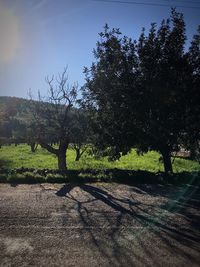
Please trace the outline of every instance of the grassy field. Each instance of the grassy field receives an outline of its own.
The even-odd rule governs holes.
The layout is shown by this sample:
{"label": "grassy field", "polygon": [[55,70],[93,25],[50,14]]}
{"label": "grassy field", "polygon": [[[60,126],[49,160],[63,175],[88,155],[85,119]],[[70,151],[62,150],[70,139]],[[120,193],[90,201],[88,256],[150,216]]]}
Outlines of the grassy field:
{"label": "grassy field", "polygon": [[[137,155],[136,151],[132,150],[128,155],[121,157],[120,161],[110,162],[106,158],[96,159],[93,157],[86,154],[82,156],[79,162],[75,162],[75,151],[70,148],[67,152],[67,156],[68,168],[73,170],[86,169],[103,169],[107,168],[111,169],[114,168],[136,170],[144,170],[154,172],[163,171],[163,164],[159,160],[160,155],[156,152],[150,152],[142,156]],[[16,146],[13,145],[9,146],[3,146],[0,150],[0,167],[11,168],[18,168],[22,167],[43,169],[41,168],[57,169],[57,160],[56,156],[52,155],[47,151],[39,147],[38,148],[35,153],[32,153],[29,146],[25,145],[20,145]],[[185,171],[191,172],[200,170],[200,166],[197,162],[180,158],[176,158],[174,162],[173,167],[175,173]]]}

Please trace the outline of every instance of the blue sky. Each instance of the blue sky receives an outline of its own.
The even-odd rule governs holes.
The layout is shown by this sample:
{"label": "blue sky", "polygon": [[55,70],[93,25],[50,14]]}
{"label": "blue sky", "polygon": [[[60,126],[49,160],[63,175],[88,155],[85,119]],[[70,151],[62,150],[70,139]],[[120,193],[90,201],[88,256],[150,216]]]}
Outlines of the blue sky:
{"label": "blue sky", "polygon": [[[83,66],[90,66],[93,60],[93,56],[92,51],[95,47],[98,39],[98,33],[102,31],[104,24],[108,23],[110,27],[119,27],[122,33],[137,40],[143,26],[148,30],[152,22],[160,23],[163,18],[169,17],[170,13],[170,7],[158,6],[149,6],[143,5],[100,2],[89,0],[0,0],[0,95],[9,96],[27,97],[27,93],[30,88],[35,95],[39,89],[44,95],[48,87],[44,81],[45,76],[55,74],[62,72],[63,68],[68,64],[69,83],[78,82],[79,86],[84,84]],[[200,9],[180,8],[176,10],[183,13],[185,18],[187,28],[188,44],[196,30],[199,23],[200,25]],[[154,3],[174,6],[179,5],[200,6],[200,0],[191,1],[183,0],[172,1],[168,0],[137,0],[136,3]]]}

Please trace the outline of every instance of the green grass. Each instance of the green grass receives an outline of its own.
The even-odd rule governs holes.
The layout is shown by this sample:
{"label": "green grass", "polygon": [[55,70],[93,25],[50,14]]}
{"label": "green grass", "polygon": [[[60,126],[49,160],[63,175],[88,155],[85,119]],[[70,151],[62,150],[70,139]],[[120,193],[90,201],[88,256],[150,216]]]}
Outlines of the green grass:
{"label": "green grass", "polygon": [[[67,152],[67,156],[68,168],[72,170],[87,169],[109,169],[116,168],[121,169],[140,170],[144,170],[148,171],[153,172],[163,171],[163,164],[159,160],[160,155],[156,152],[149,152],[141,156],[137,155],[136,151],[132,150],[128,155],[124,156],[118,161],[113,162],[109,162],[106,157],[100,159],[96,159],[93,157],[86,154],[82,156],[79,162],[74,162],[75,156],[75,152],[70,148]],[[13,145],[9,146],[3,146],[0,150],[0,167],[10,168],[35,168],[42,169],[46,168],[51,169],[57,169],[57,159],[54,155],[43,149],[39,147],[38,148],[35,153],[32,153],[29,146],[23,144],[16,146]],[[186,171],[189,172],[200,171],[200,166],[197,162],[180,158],[176,158],[173,167],[175,173]]]}

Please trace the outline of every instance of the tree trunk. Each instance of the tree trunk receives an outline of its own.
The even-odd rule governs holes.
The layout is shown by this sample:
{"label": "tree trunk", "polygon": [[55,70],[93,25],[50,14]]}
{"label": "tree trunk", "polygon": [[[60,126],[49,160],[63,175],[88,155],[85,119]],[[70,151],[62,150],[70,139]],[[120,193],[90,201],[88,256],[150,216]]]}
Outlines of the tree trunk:
{"label": "tree trunk", "polygon": [[57,150],[58,164],[58,169],[61,170],[67,170],[66,156],[66,152],[69,144],[68,139],[67,141],[64,137],[60,142],[58,152]]}
{"label": "tree trunk", "polygon": [[79,160],[81,156],[80,149],[78,149],[80,148],[76,149],[76,156],[75,161],[79,161]]}
{"label": "tree trunk", "polygon": [[61,170],[65,170],[67,169],[66,158],[66,153],[69,143],[70,142],[66,141],[63,137],[60,142],[59,148],[57,149],[44,142],[40,141],[40,143],[41,147],[46,149],[51,153],[55,154],[57,156],[58,160],[58,169]]}
{"label": "tree trunk", "polygon": [[197,160],[198,158],[198,143],[193,142],[190,146],[190,158],[193,160]]}
{"label": "tree trunk", "polygon": [[165,174],[173,173],[171,158],[170,153],[169,151],[165,151],[163,152],[162,153],[164,166],[164,170]]}
{"label": "tree trunk", "polygon": [[61,170],[67,170],[66,157],[66,150],[64,151],[59,151],[57,155],[58,159],[58,169]]}
{"label": "tree trunk", "polygon": [[35,152],[36,150],[36,145],[33,141],[33,143],[31,143],[30,142],[31,152]]}

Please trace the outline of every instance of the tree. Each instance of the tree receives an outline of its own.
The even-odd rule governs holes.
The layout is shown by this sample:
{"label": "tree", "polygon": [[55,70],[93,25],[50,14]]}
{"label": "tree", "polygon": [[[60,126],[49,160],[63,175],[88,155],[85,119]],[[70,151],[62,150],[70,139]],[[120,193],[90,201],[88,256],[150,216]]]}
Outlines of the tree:
{"label": "tree", "polygon": [[177,13],[173,8],[170,19],[164,20],[158,30],[156,24],[152,24],[149,34],[146,37],[144,29],[137,43],[126,37],[121,38],[118,28],[110,31],[107,25],[104,32],[100,34],[102,40],[97,43],[97,48],[94,52],[96,60],[90,69],[86,69],[86,84],[84,90],[84,95],[86,104],[95,111],[96,130],[99,138],[97,142],[100,148],[110,147],[109,151],[111,151],[115,158],[120,157],[121,153],[126,153],[134,146],[141,152],[146,152],[149,150],[155,150],[161,153],[163,158],[165,173],[172,172],[171,152],[179,149],[180,139],[185,133],[185,119],[187,106],[186,101],[186,96],[189,89],[190,79],[190,70],[187,58],[184,51],[185,40],[186,40],[184,19],[182,14]]}
{"label": "tree", "polygon": [[[52,76],[51,78],[47,77],[46,80],[49,88],[48,95],[45,99],[41,97],[40,92],[38,95],[38,101],[30,100],[28,107],[32,115],[31,125],[33,123],[35,130],[35,139],[40,146],[45,149],[57,156],[58,162],[58,170],[67,170],[66,153],[72,136],[72,132],[73,122],[70,117],[70,113],[76,101],[77,93],[77,85],[70,86],[67,82],[68,78],[66,74],[68,68],[65,68],[62,74],[60,74],[56,77]],[[54,146],[55,143],[58,144],[58,148]]]}
{"label": "tree", "polygon": [[188,61],[190,66],[191,75],[190,76],[190,90],[188,90],[187,98],[187,104],[186,129],[184,139],[186,147],[190,149],[191,153],[191,158],[193,159],[200,160],[200,27],[199,25],[197,32],[194,36],[192,40],[191,45],[187,54]]}
{"label": "tree", "polygon": [[[130,105],[132,104],[133,94],[133,89],[137,75],[137,59],[135,55],[135,44],[131,39],[126,36],[122,37],[119,29],[109,29],[108,25],[105,25],[104,32],[99,33],[101,40],[97,43],[97,47],[93,52],[97,63],[93,63],[90,69],[85,68],[86,79],[86,83],[83,89],[83,96],[85,104],[93,118],[92,127],[96,135],[95,146],[102,150],[106,149],[112,159],[116,159],[120,157],[120,152],[127,153],[132,147],[135,142],[133,135],[134,130],[133,123],[133,118],[130,113]],[[112,147],[112,149],[107,150],[107,147]]]}
{"label": "tree", "polygon": [[166,21],[163,21],[160,28],[156,31],[156,25],[153,23],[148,36],[141,35],[138,44],[138,50],[140,73],[140,78],[139,89],[142,96],[138,98],[137,108],[138,112],[136,115],[138,122],[142,125],[143,138],[141,141],[141,149],[152,149],[158,151],[162,154],[165,171],[167,173],[172,172],[171,152],[179,150],[180,139],[184,133],[185,125],[185,120],[187,104],[185,98],[189,89],[189,77],[190,71],[188,62],[184,51],[184,47],[186,38],[185,31],[185,24],[183,19],[183,15],[172,9],[171,18]]}
{"label": "tree", "polygon": [[85,110],[81,108],[75,108],[71,113],[73,123],[72,132],[72,137],[71,141],[72,143],[72,147],[75,151],[76,152],[76,156],[75,161],[79,161],[82,155],[84,154],[88,147],[90,142],[91,142],[91,132],[92,134],[90,127],[88,114],[87,114],[86,110]]}

